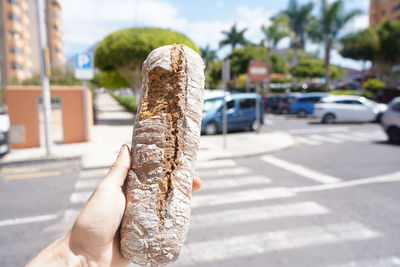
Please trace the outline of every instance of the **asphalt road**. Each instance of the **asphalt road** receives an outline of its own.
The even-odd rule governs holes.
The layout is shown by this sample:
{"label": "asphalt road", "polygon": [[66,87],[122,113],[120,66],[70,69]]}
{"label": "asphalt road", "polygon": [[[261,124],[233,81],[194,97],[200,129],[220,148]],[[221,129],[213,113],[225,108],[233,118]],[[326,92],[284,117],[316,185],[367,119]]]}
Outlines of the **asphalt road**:
{"label": "asphalt road", "polygon": [[[194,193],[191,226],[180,260],[171,266],[273,266],[336,267],[365,266],[381,267],[400,266],[400,193],[400,147],[388,144],[379,124],[344,124],[322,125],[310,119],[298,119],[292,116],[269,116],[263,131],[286,131],[295,138],[297,144],[293,147],[270,155],[239,159],[214,161],[199,164],[195,172],[203,179],[203,189]],[[106,170],[79,171],[77,161],[64,163],[21,166],[1,170],[0,187],[0,266],[21,266],[42,247],[68,229],[94,187],[100,180]]]}

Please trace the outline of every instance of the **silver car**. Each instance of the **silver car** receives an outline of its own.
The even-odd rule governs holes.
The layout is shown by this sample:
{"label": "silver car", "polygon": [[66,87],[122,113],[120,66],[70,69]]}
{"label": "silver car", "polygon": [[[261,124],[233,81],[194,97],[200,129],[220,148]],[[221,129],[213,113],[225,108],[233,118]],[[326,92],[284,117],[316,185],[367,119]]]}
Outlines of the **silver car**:
{"label": "silver car", "polygon": [[400,143],[400,97],[395,97],[388,105],[389,107],[382,117],[381,123],[384,129],[388,136],[389,142],[398,143]]}

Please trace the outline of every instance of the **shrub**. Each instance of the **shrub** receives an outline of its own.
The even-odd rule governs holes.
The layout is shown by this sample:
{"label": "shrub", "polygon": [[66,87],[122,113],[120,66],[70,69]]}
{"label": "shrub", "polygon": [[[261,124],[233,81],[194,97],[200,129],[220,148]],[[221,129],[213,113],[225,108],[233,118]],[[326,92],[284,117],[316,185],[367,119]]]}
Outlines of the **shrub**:
{"label": "shrub", "polygon": [[137,107],[136,98],[133,96],[124,96],[118,95],[111,93],[111,96],[115,99],[124,107],[129,111],[133,113],[136,113],[137,111]]}
{"label": "shrub", "polygon": [[364,87],[369,90],[377,90],[384,89],[386,85],[385,84],[384,82],[378,79],[369,79],[364,83]]}

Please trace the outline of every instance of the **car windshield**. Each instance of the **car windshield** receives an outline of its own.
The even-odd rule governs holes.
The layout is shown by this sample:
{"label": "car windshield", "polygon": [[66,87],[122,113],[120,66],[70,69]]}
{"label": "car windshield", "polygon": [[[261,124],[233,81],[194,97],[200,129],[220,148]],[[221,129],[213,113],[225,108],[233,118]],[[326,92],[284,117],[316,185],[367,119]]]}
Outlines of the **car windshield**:
{"label": "car windshield", "polygon": [[203,110],[203,112],[208,113],[212,112],[218,109],[223,103],[223,99],[206,99],[204,103]]}

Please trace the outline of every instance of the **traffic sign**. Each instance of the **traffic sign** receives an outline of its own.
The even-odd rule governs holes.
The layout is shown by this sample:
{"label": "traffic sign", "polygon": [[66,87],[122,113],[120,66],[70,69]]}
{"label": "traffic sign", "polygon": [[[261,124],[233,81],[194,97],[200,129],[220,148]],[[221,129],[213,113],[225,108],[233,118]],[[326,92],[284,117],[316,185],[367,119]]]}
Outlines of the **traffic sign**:
{"label": "traffic sign", "polygon": [[255,83],[259,83],[263,81],[267,78],[269,73],[268,69],[268,65],[263,61],[261,60],[251,60],[248,66],[248,75],[253,82]]}
{"label": "traffic sign", "polygon": [[74,60],[75,74],[76,79],[87,80],[93,79],[94,75],[94,72],[92,55],[88,53],[80,53],[75,56]]}

